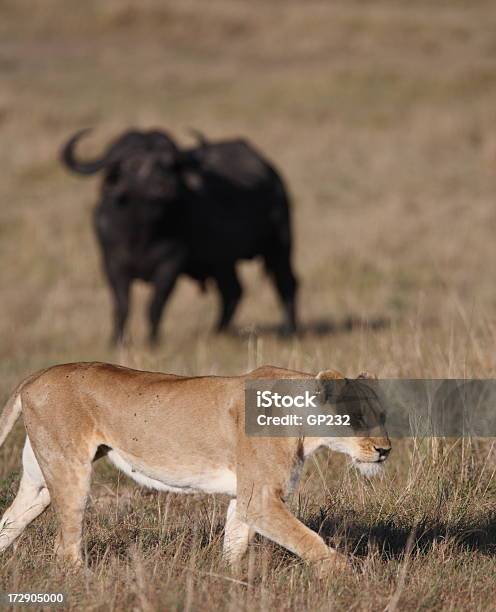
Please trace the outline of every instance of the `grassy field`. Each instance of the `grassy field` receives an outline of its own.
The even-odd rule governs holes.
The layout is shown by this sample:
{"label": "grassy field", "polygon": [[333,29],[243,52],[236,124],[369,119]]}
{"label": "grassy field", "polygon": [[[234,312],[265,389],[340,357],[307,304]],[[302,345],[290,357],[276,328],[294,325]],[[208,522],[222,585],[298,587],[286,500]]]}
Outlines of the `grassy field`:
{"label": "grassy field", "polygon": [[[238,373],[264,363],[313,371],[334,367],[352,376],[364,368],[383,377],[496,377],[496,295],[492,265],[496,260],[496,14],[493,1],[297,1],[183,0],[104,1],[0,0],[0,398],[2,402],[24,375],[57,362],[100,360],[184,374]],[[26,530],[16,547],[0,555],[0,591],[65,591],[70,609],[113,610],[496,610],[496,449],[490,440],[448,444],[441,453],[427,440],[397,440],[383,481],[361,479],[342,457],[323,452],[310,462],[291,505],[298,516],[333,544],[357,557],[353,570],[320,581],[291,554],[261,538],[252,545],[241,579],[224,566],[220,554],[227,499],[220,496],[159,494],[143,491],[105,465],[97,465],[86,517],[84,542],[91,574],[61,577],[51,562],[55,521],[51,509]],[[98,182],[70,177],[56,161],[60,145],[74,130],[92,125],[96,130],[81,150],[90,155],[128,126],[167,126],[183,144],[191,143],[187,128],[198,127],[212,138],[245,134],[273,159],[286,177],[294,201],[295,265],[301,282],[300,303],[303,334],[285,342],[269,331],[281,316],[270,285],[256,261],[240,267],[246,294],[236,318],[238,334],[219,338],[210,333],[217,305],[214,293],[203,295],[191,281],[181,280],[165,315],[163,346],[151,353],[144,344],[146,287],[136,287],[130,346],[122,351],[109,350],[110,304],[90,223]],[[18,485],[23,431],[20,422],[0,452],[0,511],[10,503]]]}

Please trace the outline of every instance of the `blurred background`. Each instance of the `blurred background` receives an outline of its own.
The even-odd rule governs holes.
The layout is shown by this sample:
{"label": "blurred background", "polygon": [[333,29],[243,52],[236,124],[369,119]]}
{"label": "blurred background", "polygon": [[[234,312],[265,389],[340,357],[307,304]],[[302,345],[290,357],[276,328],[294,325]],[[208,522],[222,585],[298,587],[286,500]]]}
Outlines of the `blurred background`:
{"label": "blurred background", "polygon": [[[496,261],[496,14],[492,0],[326,1],[157,0],[47,1],[0,0],[0,396],[4,399],[23,375],[56,362],[96,359],[186,374],[234,374],[264,363],[313,371],[334,367],[352,376],[364,368],[384,377],[493,377],[496,369],[496,294],[493,268]],[[131,126],[166,128],[185,146],[194,143],[187,129],[196,127],[211,138],[246,136],[274,162],[284,176],[293,200],[294,266],[300,280],[300,317],[305,333],[288,341],[256,331],[280,322],[280,310],[272,287],[256,261],[239,266],[245,293],[236,316],[237,336],[210,335],[217,311],[217,294],[202,295],[193,281],[181,278],[164,316],[162,345],[153,353],[144,344],[146,286],[135,286],[130,346],[121,351],[110,350],[111,304],[91,223],[91,213],[98,196],[99,179],[81,179],[67,172],[58,161],[60,145],[78,128],[94,127],[92,134],[81,143],[80,155],[99,154],[109,141]],[[19,463],[18,438],[1,450],[3,476]]]}
{"label": "blurred background", "polygon": [[[430,337],[464,320],[473,332],[483,318],[490,334],[496,301],[491,270],[495,255],[496,134],[494,129],[496,89],[495,17],[490,2],[305,2],[245,2],[213,0],[207,7],[193,0],[178,3],[158,1],[4,2],[0,6],[0,135],[0,233],[2,294],[0,324],[1,369],[31,370],[59,360],[109,358],[106,341],[110,331],[110,298],[99,264],[99,257],[90,214],[97,199],[99,179],[78,179],[62,168],[57,158],[61,144],[78,128],[92,126],[95,132],[80,147],[81,154],[96,154],[127,127],[165,127],[184,145],[193,144],[187,128],[196,127],[213,139],[242,135],[253,141],[281,169],[293,198],[295,246],[294,264],[301,281],[299,301],[303,326],[335,333],[305,336],[296,346],[308,354],[309,364],[346,367],[338,348],[380,334],[385,340],[411,334],[412,326]],[[203,297],[191,280],[180,281],[165,314],[163,352],[150,358],[143,343],[145,289],[137,288],[131,333],[139,359],[180,371],[239,370],[248,366],[244,342],[222,338],[202,343],[214,323],[218,297],[212,292]],[[259,264],[252,262],[241,266],[245,296],[235,319],[239,328],[277,323],[280,317],[275,295]],[[286,365],[288,344],[279,345],[277,339],[266,338],[267,359]],[[415,375],[415,366],[397,366],[387,373]],[[350,332],[350,319],[365,321]],[[233,354],[223,363],[225,350]]]}

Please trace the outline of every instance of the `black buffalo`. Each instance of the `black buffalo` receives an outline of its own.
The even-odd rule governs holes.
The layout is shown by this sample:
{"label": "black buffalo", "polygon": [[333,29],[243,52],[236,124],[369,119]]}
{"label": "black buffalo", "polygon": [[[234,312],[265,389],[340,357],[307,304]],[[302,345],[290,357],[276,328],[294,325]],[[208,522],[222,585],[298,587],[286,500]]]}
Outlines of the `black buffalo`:
{"label": "black buffalo", "polygon": [[94,212],[94,223],[102,254],[103,266],[114,296],[115,314],[113,341],[122,341],[129,308],[129,289],[134,278],[152,283],[154,290],[149,307],[150,341],[156,343],[162,311],[179,275],[186,274],[203,284],[212,278],[219,289],[222,305],[216,328],[222,331],[229,325],[242,293],[236,270],[236,261],[261,256],[276,287],[284,308],[283,332],[292,333],[296,330],[295,294],[296,281],[291,264],[291,230],[289,200],[282,180],[272,165],[248,142],[241,139],[208,142],[201,138],[197,147],[180,150],[171,137],[163,131],[128,131],[111,144],[100,159],[81,161],[75,155],[75,145],[86,130],[75,134],[62,149],[62,160],[74,172],[90,175],[102,170],[104,174],[100,200]]}

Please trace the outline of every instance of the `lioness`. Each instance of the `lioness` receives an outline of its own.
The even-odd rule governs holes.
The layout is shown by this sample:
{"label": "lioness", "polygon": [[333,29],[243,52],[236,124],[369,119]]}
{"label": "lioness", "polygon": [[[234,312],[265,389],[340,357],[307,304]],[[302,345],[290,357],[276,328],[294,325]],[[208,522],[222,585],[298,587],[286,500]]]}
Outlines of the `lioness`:
{"label": "lioness", "polygon": [[[227,377],[216,376],[186,377],[169,374],[139,371],[102,363],[77,363],[56,366],[30,376],[19,385],[8,401],[0,418],[0,446],[22,412],[27,435],[23,452],[23,473],[17,496],[0,521],[0,550],[7,548],[52,501],[59,523],[55,554],[63,563],[80,564],[83,513],[90,486],[92,462],[105,455],[121,470],[140,484],[164,491],[222,493],[232,497],[228,507],[223,548],[226,559],[235,565],[245,552],[252,533],[257,532],[285,547],[308,562],[343,563],[346,557],[326,545],[322,539],[290,513],[284,500],[296,483],[305,458],[323,446],[349,454],[363,471],[382,465],[392,447],[382,424],[367,437],[319,438],[279,438],[247,437],[244,426],[245,381],[249,379],[312,379],[315,375],[269,366],[262,367],[241,376]],[[320,379],[341,379],[340,373],[330,370],[316,375]]]}

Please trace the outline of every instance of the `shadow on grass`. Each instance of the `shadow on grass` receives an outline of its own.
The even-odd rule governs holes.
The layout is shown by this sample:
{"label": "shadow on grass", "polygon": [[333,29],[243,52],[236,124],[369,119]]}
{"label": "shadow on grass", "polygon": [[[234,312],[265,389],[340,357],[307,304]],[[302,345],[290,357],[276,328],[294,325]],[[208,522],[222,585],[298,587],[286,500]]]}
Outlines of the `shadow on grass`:
{"label": "shadow on grass", "polygon": [[488,514],[481,517],[477,523],[460,522],[447,524],[441,521],[425,521],[417,524],[415,528],[411,526],[399,526],[391,521],[379,522],[371,527],[354,521],[330,520],[323,514],[319,517],[315,517],[306,524],[321,535],[326,542],[340,540],[348,551],[358,557],[365,557],[371,549],[378,551],[383,559],[398,559],[403,557],[413,528],[415,530],[412,551],[414,553],[426,554],[437,543],[449,541],[468,551],[477,551],[490,556],[496,556],[496,514]]}
{"label": "shadow on grass", "polygon": [[234,336],[243,338],[255,335],[256,336],[276,335],[287,338],[311,336],[319,336],[335,335],[345,333],[350,333],[357,330],[372,330],[372,331],[385,329],[391,327],[391,319],[384,317],[378,317],[370,319],[364,319],[349,316],[339,321],[331,318],[324,318],[302,323],[299,326],[298,331],[295,335],[286,334],[280,325],[273,324],[250,326],[241,328],[233,327],[228,333]]}

